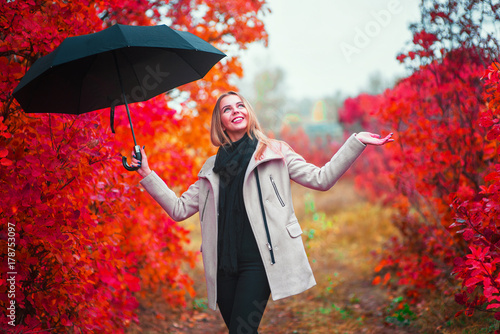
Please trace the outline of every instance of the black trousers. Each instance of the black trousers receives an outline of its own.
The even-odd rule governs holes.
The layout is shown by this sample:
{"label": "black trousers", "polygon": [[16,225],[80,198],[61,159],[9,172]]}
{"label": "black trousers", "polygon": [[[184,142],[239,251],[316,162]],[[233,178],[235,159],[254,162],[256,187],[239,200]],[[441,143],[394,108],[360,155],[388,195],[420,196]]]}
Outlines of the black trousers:
{"label": "black trousers", "polygon": [[238,266],[238,270],[236,274],[232,275],[227,275],[219,270],[217,277],[217,302],[223,318],[230,334],[256,334],[268,301],[270,294],[270,289],[262,260],[253,234],[249,224],[245,224],[243,228],[241,244],[237,252]]}

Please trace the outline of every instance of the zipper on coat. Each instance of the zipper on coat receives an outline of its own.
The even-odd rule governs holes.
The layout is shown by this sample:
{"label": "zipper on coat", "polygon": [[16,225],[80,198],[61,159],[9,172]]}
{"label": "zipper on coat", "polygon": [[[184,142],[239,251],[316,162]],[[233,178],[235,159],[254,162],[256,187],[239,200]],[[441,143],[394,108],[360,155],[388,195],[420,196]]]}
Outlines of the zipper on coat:
{"label": "zipper on coat", "polygon": [[280,195],[277,187],[271,174],[270,176],[270,180],[274,189],[276,195],[282,207],[285,207],[285,203]]}
{"label": "zipper on coat", "polygon": [[267,237],[268,243],[266,244],[270,252],[271,260],[271,265],[275,264],[274,251],[272,245],[271,238],[268,226],[267,220],[263,203],[261,188],[259,178],[258,170],[259,169],[255,168],[255,174],[258,191],[259,198],[263,219],[266,233]]}
{"label": "zipper on coat", "polygon": [[209,189],[207,192],[206,198],[204,202],[203,211],[202,209],[201,219],[199,220],[203,221],[204,214],[205,212],[206,206],[208,199],[210,191]]}

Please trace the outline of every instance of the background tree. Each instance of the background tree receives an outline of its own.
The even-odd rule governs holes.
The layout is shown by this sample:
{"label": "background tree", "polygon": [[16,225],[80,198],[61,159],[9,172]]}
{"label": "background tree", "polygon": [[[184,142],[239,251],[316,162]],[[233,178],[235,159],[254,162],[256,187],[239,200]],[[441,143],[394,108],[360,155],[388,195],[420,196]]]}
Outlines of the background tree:
{"label": "background tree", "polygon": [[[34,331],[67,332],[123,332],[132,321],[137,321],[136,310],[140,303],[146,303],[148,293],[161,292],[166,302],[183,306],[186,294],[193,294],[192,281],[180,268],[184,263],[193,264],[198,254],[183,249],[188,240],[188,232],[170,219],[137,185],[137,175],[124,171],[120,164],[120,154],[129,154],[130,133],[122,108],[117,108],[117,135],[110,134],[107,111],[75,116],[25,114],[12,97],[12,91],[26,71],[35,60],[53,50],[66,37],[96,32],[116,23],[146,25],[167,21],[171,27],[192,32],[230,54],[202,80],[186,85],[167,94],[131,106],[139,143],[145,145],[155,169],[175,190],[182,191],[192,182],[204,158],[214,150],[209,144],[207,127],[212,107],[219,92],[234,88],[228,82],[229,77],[243,75],[238,57],[228,50],[244,49],[249,42],[268,39],[259,15],[267,11],[265,1],[159,1],[114,0],[78,2],[33,0],[27,1],[2,1],[0,7],[0,70],[2,77],[0,84],[0,192],[3,199],[0,209],[0,258],[2,262],[1,281],[3,286],[8,287],[6,279],[15,278],[13,298],[6,293],[1,294],[0,307],[6,311],[15,300],[14,312],[8,311],[12,318],[2,318],[0,326],[4,330],[15,328],[17,332]],[[7,267],[9,257],[16,262]],[[180,107],[171,108],[173,102]]]}
{"label": "background tree", "polygon": [[262,127],[267,131],[269,131],[275,134],[278,133],[282,125],[284,117],[286,113],[286,106],[288,103],[286,96],[284,82],[285,78],[285,74],[283,70],[279,68],[274,68],[270,69],[265,69],[257,73],[253,81],[252,90],[250,93],[252,104],[254,108]]}
{"label": "background tree", "polygon": [[396,80],[392,80],[384,77],[380,71],[375,71],[369,75],[367,83],[365,87],[361,89],[361,92],[364,93],[373,95],[382,94],[386,88],[392,88],[394,85]]}
{"label": "background tree", "polygon": [[[409,77],[399,80],[395,87],[377,96],[359,96],[344,105],[344,120],[357,119],[375,121],[372,126],[396,131],[396,143],[369,164],[385,167],[358,180],[365,188],[377,193],[385,193],[397,210],[393,219],[401,234],[389,243],[377,268],[380,275],[374,282],[382,282],[404,292],[412,300],[423,301],[430,294],[453,296],[462,286],[462,291],[454,297],[463,306],[469,316],[476,309],[498,311],[498,271],[495,264],[499,261],[497,240],[499,219],[494,192],[497,186],[498,147],[496,134],[498,118],[496,101],[497,69],[492,65],[485,78],[485,69],[498,55],[498,37],[491,28],[498,22],[499,6],[492,1],[426,1],[421,2],[422,21],[412,25],[413,43],[397,58],[414,71]],[[372,100],[371,107],[358,108],[367,97]]]}

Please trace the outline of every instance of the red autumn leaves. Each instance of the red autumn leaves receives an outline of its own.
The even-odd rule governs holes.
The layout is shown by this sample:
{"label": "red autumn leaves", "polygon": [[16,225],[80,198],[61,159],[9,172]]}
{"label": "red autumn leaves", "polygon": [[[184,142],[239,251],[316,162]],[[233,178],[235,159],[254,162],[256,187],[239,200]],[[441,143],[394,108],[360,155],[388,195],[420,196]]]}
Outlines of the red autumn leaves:
{"label": "red autumn leaves", "polygon": [[[216,1],[181,1],[165,5],[163,1],[77,1],[9,1],[2,6],[0,53],[0,71],[4,78],[0,83],[0,192],[2,199],[0,214],[1,227],[10,222],[16,224],[16,330],[43,330],[54,332],[80,331],[89,333],[100,332],[121,333],[135,320],[139,303],[147,303],[148,294],[161,295],[166,303],[183,306],[187,294],[193,294],[192,281],[180,268],[187,263],[193,265],[197,258],[196,252],[187,251],[188,231],[169,219],[157,205],[138,186],[138,176],[122,170],[119,153],[129,155],[130,132],[122,108],[116,110],[116,136],[109,131],[109,112],[94,112],[79,116],[47,115],[26,115],[12,98],[12,91],[31,64],[40,56],[52,51],[65,37],[95,32],[115,23],[149,25],[167,17],[175,29],[189,30],[223,50],[229,47],[228,36],[240,42],[240,48],[252,41],[268,37],[256,14],[265,10],[261,2],[232,1],[221,4]],[[236,57],[227,59],[212,69],[205,79],[182,87],[187,99],[179,110],[173,110],[168,104],[179,91],[144,102],[131,105],[138,141],[145,146],[157,172],[179,192],[194,180],[203,158],[212,152],[205,128],[218,91],[234,88],[227,84],[227,77],[242,70]],[[6,229],[1,229],[0,254],[2,282],[6,280],[4,266],[7,262]],[[239,19],[227,22],[220,13],[229,10]],[[0,308],[5,309],[10,302],[6,294],[0,294]],[[185,13],[201,12],[210,7],[203,16],[181,15]],[[12,329],[4,316],[0,325],[4,329]],[[248,20],[255,23],[251,29],[247,25]]]}
{"label": "red autumn leaves", "polygon": [[[471,36],[481,36],[481,22],[468,16],[473,15],[487,19],[499,14],[485,9],[472,1],[461,4],[454,2],[438,5],[431,1],[424,1],[421,6],[423,18],[422,23],[414,28],[413,46],[398,59],[414,66],[412,75],[398,81],[395,87],[373,97],[362,95],[347,101],[340,116],[348,126],[351,119],[372,120],[363,122],[370,130],[390,129],[396,133],[396,142],[383,151],[372,150],[354,167],[358,169],[357,182],[365,189],[371,189],[374,198],[383,198],[395,207],[394,222],[400,233],[398,237],[389,241],[377,269],[378,276],[373,283],[382,283],[404,292],[409,299],[423,301],[435,294],[454,297],[468,316],[479,310],[500,311],[500,271],[499,262],[500,232],[498,226],[500,211],[499,117],[500,113],[499,64],[491,61],[493,52],[487,45],[495,45],[491,37],[475,38]],[[460,6],[470,6],[467,12]],[[500,312],[494,316],[500,319]]]}

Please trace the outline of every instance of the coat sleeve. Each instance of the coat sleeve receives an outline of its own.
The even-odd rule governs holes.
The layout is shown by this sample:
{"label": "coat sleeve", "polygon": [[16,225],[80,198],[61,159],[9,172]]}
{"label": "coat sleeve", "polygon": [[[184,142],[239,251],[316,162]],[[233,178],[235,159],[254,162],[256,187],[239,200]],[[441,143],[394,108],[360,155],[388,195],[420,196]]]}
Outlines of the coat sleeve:
{"label": "coat sleeve", "polygon": [[174,221],[182,221],[194,215],[199,209],[199,180],[190,186],[187,191],[182,194],[181,197],[177,197],[174,191],[170,189],[162,179],[153,171],[139,182],[153,198],[167,213]]}
{"label": "coat sleeve", "polygon": [[296,153],[291,149],[287,148],[285,152],[285,157],[290,177],[294,181],[304,186],[312,189],[325,191],[331,188],[343,174],[347,171],[357,158],[363,151],[366,145],[357,139],[353,133],[327,164],[320,168],[312,164],[305,161],[303,157]]}

